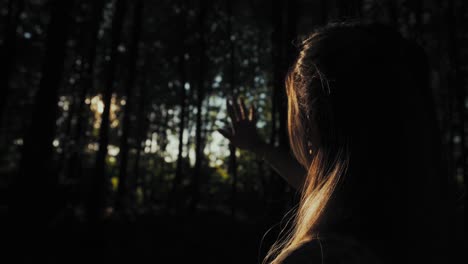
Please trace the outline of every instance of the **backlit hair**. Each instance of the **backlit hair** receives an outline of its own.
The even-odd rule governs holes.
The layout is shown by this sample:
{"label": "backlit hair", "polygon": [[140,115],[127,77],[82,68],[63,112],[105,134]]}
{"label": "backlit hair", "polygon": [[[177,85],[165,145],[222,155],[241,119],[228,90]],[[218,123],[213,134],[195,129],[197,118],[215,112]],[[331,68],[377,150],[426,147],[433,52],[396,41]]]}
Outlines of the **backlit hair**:
{"label": "backlit hair", "polygon": [[[338,227],[364,241],[382,237],[382,245],[375,245],[376,253],[394,260],[407,253],[416,260],[418,253],[417,246],[409,253],[409,246],[416,242],[424,248],[436,247],[445,234],[438,224],[443,223],[444,188],[447,180],[440,165],[439,136],[428,84],[428,70],[424,54],[421,49],[402,38],[399,34],[384,26],[353,23],[340,23],[329,25],[310,34],[300,44],[300,52],[285,79],[288,103],[288,128],[290,147],[295,157],[308,172],[301,190],[301,198],[289,231],[272,246],[264,259],[264,263],[279,264],[293,251],[306,242],[316,239],[322,230],[332,230]],[[392,256],[385,256],[397,240],[403,249]],[[308,147],[310,140],[316,140],[310,153]],[[310,129],[314,129],[319,133],[311,138]],[[352,214],[351,220],[345,218],[346,214]],[[426,237],[433,239],[421,242]]]}

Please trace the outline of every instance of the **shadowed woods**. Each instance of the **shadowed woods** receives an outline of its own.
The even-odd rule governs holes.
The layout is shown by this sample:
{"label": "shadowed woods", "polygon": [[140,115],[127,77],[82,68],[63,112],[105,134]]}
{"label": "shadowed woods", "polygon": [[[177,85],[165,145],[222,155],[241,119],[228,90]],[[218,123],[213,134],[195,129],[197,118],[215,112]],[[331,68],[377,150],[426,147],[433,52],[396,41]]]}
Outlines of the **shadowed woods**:
{"label": "shadowed woods", "polygon": [[[287,104],[284,82],[287,71],[298,54],[298,42],[315,28],[330,22],[350,19],[387,24],[424,47],[430,63],[430,85],[449,171],[448,180],[455,191],[449,195],[456,212],[461,216],[466,200],[466,123],[468,104],[467,92],[467,4],[461,0],[440,1],[338,0],[249,1],[97,0],[75,1],[45,0],[6,0],[0,2],[0,203],[0,217],[7,220],[8,246],[8,263],[29,263],[43,260],[47,263],[81,263],[85,261],[182,263],[188,261],[210,263],[260,263],[286,223],[282,218],[298,203],[299,195],[257,152],[238,148],[216,131],[229,125],[226,97],[243,96],[247,106],[255,105],[256,123],[259,138],[283,151],[288,151]],[[451,215],[450,227],[456,232],[462,229],[463,218]],[[449,240],[454,251],[463,246],[461,237]]]}

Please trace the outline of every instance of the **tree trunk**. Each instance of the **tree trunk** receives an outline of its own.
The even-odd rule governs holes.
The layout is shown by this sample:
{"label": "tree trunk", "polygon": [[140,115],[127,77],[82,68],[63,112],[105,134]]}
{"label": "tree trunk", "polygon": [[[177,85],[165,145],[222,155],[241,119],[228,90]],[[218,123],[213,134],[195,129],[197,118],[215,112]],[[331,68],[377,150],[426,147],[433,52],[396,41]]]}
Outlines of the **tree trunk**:
{"label": "tree trunk", "polygon": [[[168,130],[170,117],[169,110],[167,106],[161,108],[161,117],[158,119],[162,121],[156,129],[156,133],[158,134],[158,140],[157,144],[160,148],[159,151],[160,157],[164,158],[167,154],[166,148],[169,142],[167,130]],[[152,204],[159,199],[158,195],[161,195],[161,191],[164,183],[164,177],[169,171],[167,168],[166,162],[162,161],[160,165],[160,174],[152,174],[152,178],[150,180],[151,195],[150,196],[151,202]],[[155,171],[154,167],[152,171]]]}
{"label": "tree trunk", "polygon": [[[133,190],[131,198],[136,203],[137,192],[138,188],[142,188],[143,192],[143,197],[145,192],[143,181],[146,174],[146,169],[143,170],[145,172],[142,178],[142,169],[140,167],[142,156],[141,152],[145,147],[144,141],[145,141],[149,124],[149,122],[146,110],[147,98],[146,80],[145,76],[142,77],[143,83],[140,87],[139,94],[137,116],[136,141],[137,152],[135,157],[134,170],[135,175],[130,181],[130,189]],[[148,68],[146,62],[145,68]],[[147,72],[147,70],[142,72]],[[144,56],[145,58],[148,56]]]}
{"label": "tree trunk", "polygon": [[[78,103],[76,127],[73,140],[74,144],[71,151],[68,168],[68,174],[70,178],[80,180],[80,184],[83,186],[90,185],[91,177],[83,177],[83,149],[85,138],[86,125],[88,122],[88,118],[87,111],[85,111],[86,104],[85,103],[88,92],[94,90],[94,71],[98,38],[99,27],[102,17],[104,6],[104,0],[95,0],[92,9],[92,18],[88,25],[89,31],[87,38],[88,43],[85,58],[87,62],[83,61],[82,64],[86,67],[84,76],[82,77],[80,94]],[[83,196],[80,199],[86,202]],[[82,189],[80,195],[84,194]]]}
{"label": "tree trunk", "polygon": [[[280,123],[279,124],[279,143],[280,147],[288,151],[290,151],[288,132],[287,109],[287,98],[284,79],[287,73],[288,69],[293,63],[298,54],[296,47],[291,43],[297,39],[297,29],[298,7],[298,0],[287,1],[287,13],[286,36],[284,46],[286,54],[285,54],[282,67],[280,79],[280,85],[279,97],[280,101],[278,102]],[[284,193],[285,189],[289,193],[295,191],[282,179],[280,179],[279,186],[279,192]],[[289,199],[289,195],[287,195],[285,199]],[[291,200],[287,200],[286,202],[291,202]]]}
{"label": "tree trunk", "polygon": [[[69,158],[72,151],[73,145],[72,135],[73,121],[76,115],[79,114],[76,104],[77,102],[77,97],[74,92],[78,88],[77,81],[71,85],[70,90],[70,105],[64,130],[63,134],[63,138],[60,140],[60,137],[58,137],[61,142],[62,144],[62,152],[59,158],[57,171],[59,175],[59,181],[64,181],[67,177],[67,161]],[[72,77],[75,72],[81,77],[83,73],[83,69],[82,65],[78,65],[73,62],[73,69],[71,72]]]}
{"label": "tree trunk", "polygon": [[106,174],[106,164],[107,149],[109,141],[109,127],[111,99],[115,78],[115,71],[116,65],[115,60],[118,52],[117,49],[121,39],[121,34],[127,1],[123,0],[117,0],[116,3],[112,25],[111,42],[111,51],[110,51],[108,64],[106,70],[106,87],[103,96],[104,109],[102,115],[98,141],[99,149],[96,155],[95,168],[92,184],[88,201],[87,203],[88,211],[91,222],[96,222],[103,217],[104,209],[106,205],[106,197],[109,180]]}
{"label": "tree trunk", "polygon": [[[448,139],[450,160],[449,168],[451,169],[450,174],[451,182],[461,181],[464,185],[465,193],[468,188],[468,166],[468,161],[466,153],[467,149],[466,138],[466,127],[467,113],[465,104],[467,99],[466,90],[466,72],[462,69],[466,68],[462,61],[462,52],[461,47],[465,46],[463,42],[464,39],[459,37],[461,31],[466,35],[465,25],[467,21],[463,21],[463,14],[466,14],[466,9],[464,5],[460,6],[456,5],[454,0],[449,1],[447,16],[448,20],[448,53],[450,64],[449,79],[449,83],[448,87],[449,91],[450,108],[449,121],[449,135]],[[464,194],[464,201],[465,209],[468,202],[468,197]],[[462,252],[460,245],[454,245],[458,252]],[[463,208],[462,202],[458,202],[458,207]],[[466,210],[463,218],[466,219]],[[463,180],[456,179],[459,177]]]}
{"label": "tree trunk", "polygon": [[[143,87],[141,87],[138,108],[138,117],[136,133],[137,133],[136,140],[136,145],[137,149],[134,166],[133,170],[135,174],[131,183],[131,190],[133,190],[131,198],[136,197],[137,193],[136,192],[139,187],[141,187],[141,171],[140,167],[141,159],[141,153],[144,146],[142,143],[146,129],[147,125],[147,119],[145,113],[145,106],[146,102],[145,98],[146,94],[146,89]],[[137,199],[133,199],[134,202]]]}
{"label": "tree trunk", "polygon": [[[259,192],[258,190],[259,197],[263,203],[263,204],[265,208],[267,203],[266,190],[268,185],[265,170],[265,163],[264,161],[261,157],[257,156],[255,158],[255,163],[257,166],[257,174],[260,180],[259,181]],[[262,39],[260,38],[259,37],[255,43],[255,49],[259,52],[260,52],[262,45]],[[254,2],[252,0],[250,3],[250,7],[254,16],[257,14],[256,10],[258,10]],[[252,89],[257,90],[258,88],[256,84],[255,77],[257,77],[253,74],[251,80],[251,85]],[[259,64],[257,60],[257,65],[253,65],[251,70],[255,73],[255,68],[260,65]],[[260,54],[255,55],[260,57]]]}
{"label": "tree trunk", "polygon": [[[281,89],[281,63],[283,56],[282,45],[283,23],[283,16],[282,9],[283,11],[282,1],[274,1],[272,8],[272,19],[273,31],[271,35],[272,45],[272,49],[273,75],[271,97],[271,124],[270,145],[276,145],[277,134],[277,130],[278,124],[277,125],[278,105],[278,90]],[[270,171],[275,174],[274,170]]]}
{"label": "tree trunk", "polygon": [[53,148],[52,143],[55,135],[57,112],[58,91],[61,82],[66,51],[66,43],[72,18],[71,13],[73,5],[72,1],[55,0],[50,2],[51,12],[51,19],[47,31],[46,46],[42,75],[33,108],[32,119],[28,131],[25,135],[18,175],[12,181],[10,185],[12,203],[10,207],[14,234],[13,244],[22,243],[18,247],[31,253],[27,256],[38,256],[29,250],[39,250],[47,224],[55,215],[58,209],[63,207],[63,197],[58,196],[57,176],[52,159],[53,155]]}
{"label": "tree trunk", "polygon": [[[273,109],[272,116],[273,122],[270,141],[270,144],[278,143],[278,147],[289,151],[289,144],[287,128],[287,99],[284,84],[285,76],[289,67],[295,57],[295,48],[291,43],[296,37],[297,13],[297,0],[289,1],[277,2],[273,4],[273,12],[272,16],[274,29],[272,37],[273,45],[273,96],[272,100]],[[273,187],[271,200],[279,204],[273,205],[274,215],[282,213],[283,201],[286,184],[282,178],[273,170],[271,170]],[[285,23],[282,22],[286,19]]]}
{"label": "tree trunk", "polygon": [[187,79],[186,60],[185,55],[187,52],[186,43],[185,45],[186,31],[186,6],[181,7],[182,10],[179,19],[180,23],[178,26],[180,30],[180,36],[179,41],[180,45],[180,52],[178,60],[178,67],[180,75],[180,119],[179,128],[178,143],[179,141],[178,149],[175,178],[174,178],[168,198],[167,203],[167,209],[170,210],[175,207],[177,212],[179,201],[178,193],[182,179],[183,169],[183,138],[185,126],[185,122],[187,113],[187,92],[185,86]]}
{"label": "tree trunk", "polygon": [[130,121],[131,109],[133,102],[133,97],[132,90],[135,90],[136,70],[137,67],[138,53],[142,23],[142,16],[143,4],[142,0],[137,0],[134,9],[132,42],[130,48],[129,74],[127,82],[125,86],[126,105],[123,114],[122,132],[120,148],[120,156],[119,181],[116,200],[116,209],[126,210],[126,197],[128,189],[128,174],[127,170],[128,164],[128,153],[129,145],[128,141],[130,129]]}
{"label": "tree trunk", "polygon": [[281,71],[279,76],[277,76],[278,80],[277,84],[279,89],[278,93],[279,97],[278,107],[280,120],[279,125],[280,132],[279,133],[279,144],[281,147],[289,149],[289,144],[287,126],[287,98],[285,88],[285,84],[284,80],[288,69],[293,63],[298,54],[296,47],[292,44],[297,38],[297,28],[298,8],[297,4],[298,0],[291,0],[287,2],[287,20],[285,36],[283,47],[284,47],[286,53],[282,61],[284,63],[279,67],[281,67]]}
{"label": "tree trunk", "polygon": [[[227,4],[228,24],[227,28],[229,40],[230,55],[229,68],[229,73],[230,81],[229,81],[232,95],[237,95],[236,87],[235,68],[235,62],[234,58],[235,54],[235,45],[232,37],[233,35],[232,21],[233,19],[232,0],[228,0]],[[229,143],[229,150],[230,154],[229,159],[228,172],[230,173],[232,181],[231,184],[231,213],[234,217],[235,213],[236,207],[237,177],[237,165],[236,148],[233,144]]]}
{"label": "tree trunk", "polygon": [[[72,68],[70,74],[71,78],[78,76],[68,89],[70,96],[70,106],[67,117],[67,122],[65,126],[64,132],[62,132],[63,137],[59,137],[62,147],[62,151],[58,163],[59,181],[69,180],[73,180],[73,184],[80,178],[76,177],[78,173],[72,162],[76,157],[76,153],[82,149],[77,150],[77,142],[81,137],[81,120],[83,108],[85,101],[89,83],[86,81],[90,78],[89,69],[93,67],[84,62],[89,59],[94,65],[94,58],[90,58],[89,53],[95,52],[96,46],[96,41],[92,41],[94,37],[97,40],[97,31],[103,6],[103,1],[95,1],[92,7],[92,13],[91,18],[88,22],[82,23],[77,23],[76,27],[80,28],[79,32],[76,37],[78,50],[75,58],[71,60]],[[73,121],[78,122],[78,126],[73,124]],[[94,32],[94,36],[90,34],[90,32]]]}
{"label": "tree trunk", "polygon": [[197,106],[196,123],[195,148],[195,167],[190,191],[191,195],[191,199],[189,205],[189,212],[194,213],[200,199],[200,190],[201,172],[203,159],[202,136],[202,104],[204,99],[205,93],[204,89],[206,56],[205,30],[204,29],[206,12],[206,8],[208,5],[206,0],[199,0],[200,9],[199,20],[199,25],[200,37],[199,42],[200,60],[198,68],[199,70],[197,84],[197,95],[196,108]]}
{"label": "tree trunk", "polygon": [[14,64],[14,60],[16,52],[16,31],[20,15],[24,9],[24,0],[17,1],[16,8],[14,4],[15,0],[9,0],[8,5],[8,13],[5,19],[5,36],[3,40],[3,44],[0,49],[1,54],[0,67],[0,127],[2,127],[4,113],[8,96],[10,92],[9,88],[9,84]]}
{"label": "tree trunk", "polygon": [[[283,49],[283,21],[284,17],[283,13],[284,5],[284,1],[274,1],[272,8],[272,23],[273,27],[272,38],[272,58],[273,66],[272,89],[272,105],[271,114],[272,118],[271,123],[270,145],[276,146],[278,142],[278,128],[279,130],[278,118],[281,103],[280,96],[282,84],[282,71]],[[274,169],[270,168],[270,180],[271,186],[267,186],[270,190],[267,191],[268,198],[267,198],[270,203],[268,206],[268,211],[276,211],[270,214],[278,214],[277,210],[279,201],[277,194],[278,194],[278,188],[281,183],[279,182],[280,177]]]}

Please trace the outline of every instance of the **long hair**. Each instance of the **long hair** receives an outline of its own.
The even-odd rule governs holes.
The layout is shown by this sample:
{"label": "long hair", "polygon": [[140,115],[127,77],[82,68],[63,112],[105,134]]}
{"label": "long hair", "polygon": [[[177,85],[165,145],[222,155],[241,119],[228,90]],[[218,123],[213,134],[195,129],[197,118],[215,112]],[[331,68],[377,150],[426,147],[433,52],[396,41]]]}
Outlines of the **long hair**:
{"label": "long hair", "polygon": [[308,172],[301,190],[301,199],[290,230],[271,247],[263,262],[279,264],[293,251],[306,242],[316,240],[323,234],[335,233],[352,236],[370,248],[383,260],[398,263],[414,262],[423,263],[425,250],[438,250],[429,259],[435,261],[442,259],[445,251],[445,224],[444,215],[447,181],[441,161],[440,138],[429,86],[429,69],[424,52],[419,46],[403,38],[395,31],[383,25],[355,23],[335,23],[319,29],[307,36],[299,45],[299,55],[286,76],[285,83],[288,101],[288,129],[290,146],[295,157]]}

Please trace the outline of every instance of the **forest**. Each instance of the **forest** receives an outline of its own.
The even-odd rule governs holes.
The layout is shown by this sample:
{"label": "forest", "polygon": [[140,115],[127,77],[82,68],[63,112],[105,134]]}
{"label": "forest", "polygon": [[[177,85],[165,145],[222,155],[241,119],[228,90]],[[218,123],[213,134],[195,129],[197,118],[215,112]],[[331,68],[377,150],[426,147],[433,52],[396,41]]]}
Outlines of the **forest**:
{"label": "forest", "polygon": [[[399,31],[404,37],[414,40],[424,48],[429,58],[432,90],[451,180],[455,186],[454,201],[458,214],[464,215],[468,166],[467,120],[468,114],[468,4],[465,0],[236,0],[1,0],[0,9],[0,218],[9,220],[4,225],[10,249],[5,252],[15,260],[2,263],[81,263],[92,260],[107,263],[183,263],[189,260],[196,263],[259,263],[280,231],[283,217],[298,201],[297,193],[260,157],[232,145],[216,130],[227,125],[226,97],[243,96],[248,104],[255,104],[258,114],[258,129],[265,141],[279,147],[288,147],[284,77],[297,54],[297,42],[315,28],[334,21],[355,20],[384,23]],[[452,225],[463,234],[464,223],[461,217]]]}

